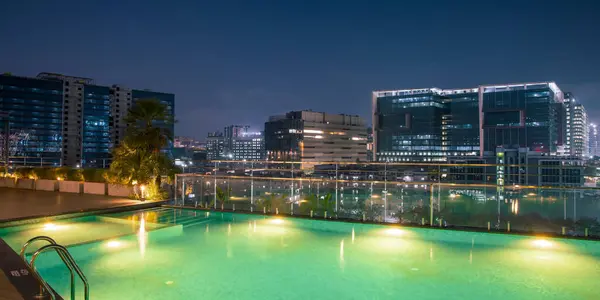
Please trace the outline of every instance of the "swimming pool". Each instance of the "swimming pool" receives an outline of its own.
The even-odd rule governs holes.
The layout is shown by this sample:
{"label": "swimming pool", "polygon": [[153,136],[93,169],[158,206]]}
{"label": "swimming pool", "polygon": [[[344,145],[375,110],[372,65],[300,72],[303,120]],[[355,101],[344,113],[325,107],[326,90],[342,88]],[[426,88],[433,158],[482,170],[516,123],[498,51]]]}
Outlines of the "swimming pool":
{"label": "swimming pool", "polygon": [[[227,213],[161,208],[148,210],[62,220],[55,222],[0,229],[0,235],[17,251],[25,240],[41,233],[57,238],[57,242],[65,244],[88,278],[91,288],[91,299],[393,299],[412,297],[419,299],[597,299],[597,280],[600,276],[600,243],[593,241],[536,238],[524,236],[399,227]],[[41,255],[37,265],[43,277],[62,295],[69,299],[69,272],[55,253]]]}

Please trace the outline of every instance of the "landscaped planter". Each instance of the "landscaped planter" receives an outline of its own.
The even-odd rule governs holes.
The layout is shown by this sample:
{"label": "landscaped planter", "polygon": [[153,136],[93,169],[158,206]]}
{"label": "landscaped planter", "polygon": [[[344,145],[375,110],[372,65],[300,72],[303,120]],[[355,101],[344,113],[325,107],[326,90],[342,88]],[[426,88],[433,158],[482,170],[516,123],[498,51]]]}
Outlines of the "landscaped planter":
{"label": "landscaped planter", "polygon": [[0,178],[0,187],[3,187],[14,188],[16,185],[15,179],[10,177],[2,177],[4,178]]}
{"label": "landscaped planter", "polygon": [[133,193],[133,188],[132,186],[117,184],[108,184],[108,194],[109,196],[128,197],[132,195]]}
{"label": "landscaped planter", "polygon": [[106,184],[104,183],[84,182],[83,185],[83,193],[85,194],[89,194],[106,195]]}
{"label": "landscaped planter", "polygon": [[81,193],[81,182],[75,181],[59,181],[59,192],[76,193]]}
{"label": "landscaped planter", "polygon": [[16,187],[20,189],[34,189],[35,185],[35,180],[33,179],[18,179],[17,182]]}
{"label": "landscaped planter", "polygon": [[58,182],[57,180],[53,180],[37,179],[35,183],[35,188],[36,190],[47,191],[57,191],[58,189]]}

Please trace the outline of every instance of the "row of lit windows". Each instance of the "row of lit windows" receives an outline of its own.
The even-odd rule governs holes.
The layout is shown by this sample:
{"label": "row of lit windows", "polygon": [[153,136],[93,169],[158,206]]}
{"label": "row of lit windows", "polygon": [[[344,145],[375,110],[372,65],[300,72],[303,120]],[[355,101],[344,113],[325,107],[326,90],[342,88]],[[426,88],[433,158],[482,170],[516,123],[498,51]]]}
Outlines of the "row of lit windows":
{"label": "row of lit windows", "polygon": [[0,90],[4,89],[7,90],[30,92],[46,94],[52,94],[56,95],[61,94],[61,90],[50,90],[35,88],[30,88],[14,86],[6,85],[0,85]]}
{"label": "row of lit windows", "polygon": [[437,102],[429,101],[431,102],[422,102],[403,104],[394,104],[393,103],[392,108],[404,108],[423,107],[433,107],[444,108],[446,107],[442,104]]}

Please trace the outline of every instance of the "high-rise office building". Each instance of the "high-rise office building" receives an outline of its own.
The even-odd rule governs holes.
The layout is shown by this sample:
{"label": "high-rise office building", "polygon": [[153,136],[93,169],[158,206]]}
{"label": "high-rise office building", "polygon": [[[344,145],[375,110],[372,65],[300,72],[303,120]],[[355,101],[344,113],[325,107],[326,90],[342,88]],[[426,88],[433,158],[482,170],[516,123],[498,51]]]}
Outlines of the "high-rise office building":
{"label": "high-rise office building", "polygon": [[447,156],[473,156],[478,154],[480,149],[479,132],[478,89],[467,89],[443,90],[436,88],[429,89],[418,89],[374,92],[373,97],[374,151],[378,153],[374,154],[376,161],[392,161],[396,162],[411,161],[420,161],[427,162],[444,161]]}
{"label": "high-rise office building", "polygon": [[564,97],[565,111],[565,150],[567,154],[579,157],[589,157],[589,143],[588,132],[589,128],[587,120],[587,114],[583,105],[577,102],[574,96],[570,93],[565,93]]}
{"label": "high-rise office building", "polygon": [[248,132],[250,126],[246,125],[229,125],[224,128],[224,133],[225,145],[227,154],[231,154],[231,150],[233,149],[233,139],[239,137]]}
{"label": "high-rise office building", "polygon": [[442,161],[446,153],[442,151],[442,117],[450,112],[444,102],[444,97],[439,89],[433,88],[431,89],[422,89],[373,92],[374,157],[374,159],[380,161]]}
{"label": "high-rise office building", "polygon": [[[10,155],[15,164],[94,167],[107,167],[110,162],[111,149],[122,140],[126,126],[124,119],[129,108],[139,99],[155,98],[165,105],[171,115],[174,111],[174,95],[141,90],[134,90],[118,86],[103,86],[95,84],[94,79],[67,76],[51,73],[41,73],[35,78],[14,76],[9,74],[0,75],[0,108],[7,116],[10,128],[8,135],[12,136]],[[167,126],[173,132],[173,124],[160,126]],[[7,132],[0,132],[5,136]]]}
{"label": "high-rise office building", "polygon": [[478,89],[455,89],[451,90],[443,90],[442,93],[444,97],[444,103],[447,107],[447,114],[442,117],[442,151],[449,156],[475,156],[479,154],[480,147],[479,130],[479,115],[478,108],[479,98]]}
{"label": "high-rise office building", "polygon": [[591,123],[590,122],[588,131],[589,135],[588,139],[589,141],[589,156],[593,157],[596,156],[600,156],[600,134],[599,136],[597,125],[593,123]]}
{"label": "high-rise office building", "polygon": [[246,161],[257,161],[265,159],[265,146],[263,134],[260,132],[245,132],[232,139],[232,147],[231,152],[233,156],[233,160]]}
{"label": "high-rise office building", "polygon": [[223,133],[219,132],[209,132],[206,142],[207,158],[209,160],[217,160],[226,159],[225,148],[225,141]]}
{"label": "high-rise office building", "polygon": [[564,115],[563,98],[563,93],[554,82],[545,82],[541,83],[530,83],[480,86],[479,90],[480,96],[481,138],[481,151],[495,152],[497,147],[512,148],[526,147],[533,151],[537,152],[553,154],[557,153],[558,146],[563,144],[564,140],[563,131],[563,119]]}
{"label": "high-rise office building", "polygon": [[558,152],[558,146],[563,144],[564,136],[564,116],[563,93],[554,82],[499,85],[486,85],[475,88],[444,90],[436,88],[378,91],[373,92],[372,102],[374,133],[374,161],[421,161],[425,162],[444,161],[449,157],[464,156],[484,156],[485,152],[494,153],[497,147],[512,148],[520,148],[525,147],[537,152],[554,154]]}
{"label": "high-rise office building", "polygon": [[267,153],[267,159],[272,160],[295,161],[311,163],[341,161],[348,162],[365,161],[367,157],[366,151],[367,135],[365,121],[358,116],[307,111],[292,111],[283,116],[270,117],[269,121],[265,123],[265,146]]}

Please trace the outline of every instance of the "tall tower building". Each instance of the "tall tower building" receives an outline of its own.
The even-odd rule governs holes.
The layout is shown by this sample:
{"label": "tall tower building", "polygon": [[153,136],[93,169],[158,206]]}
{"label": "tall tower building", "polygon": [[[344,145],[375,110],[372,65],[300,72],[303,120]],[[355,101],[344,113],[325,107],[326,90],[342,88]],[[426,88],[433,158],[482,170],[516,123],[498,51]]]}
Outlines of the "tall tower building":
{"label": "tall tower building", "polygon": [[589,156],[593,157],[594,156],[600,156],[600,136],[598,132],[598,127],[595,123],[590,123],[588,133],[589,131],[589,138],[588,136],[589,144]]}
{"label": "tall tower building", "polygon": [[567,154],[579,157],[589,157],[589,138],[588,136],[589,128],[587,120],[587,114],[583,105],[577,102],[575,98],[572,94],[567,92],[564,97],[565,111],[565,116],[564,120],[565,128],[565,150]]}

